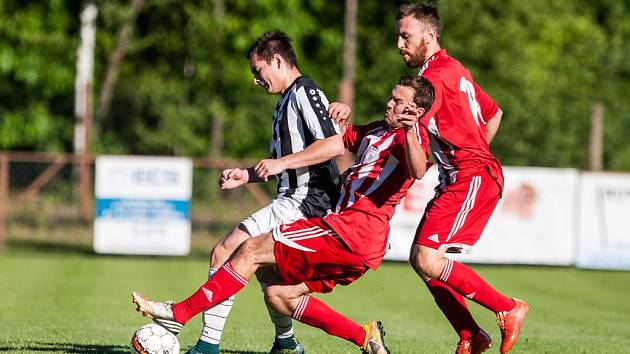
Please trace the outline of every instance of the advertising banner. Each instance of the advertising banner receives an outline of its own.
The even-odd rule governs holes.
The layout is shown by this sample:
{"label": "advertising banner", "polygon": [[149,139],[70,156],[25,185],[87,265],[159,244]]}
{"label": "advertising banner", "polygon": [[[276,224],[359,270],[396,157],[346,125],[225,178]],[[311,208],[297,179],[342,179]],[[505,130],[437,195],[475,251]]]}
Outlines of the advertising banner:
{"label": "advertising banner", "polygon": [[190,250],[190,233],[191,229],[189,208],[192,189],[192,162],[185,158],[120,156],[101,156],[96,159],[95,187],[96,203],[96,215],[94,225],[94,248],[97,253],[158,255],[187,255]]}
{"label": "advertising banner", "polygon": [[[472,254],[454,255],[452,258],[466,262],[484,263],[570,265],[574,263],[576,248],[576,231],[575,216],[579,177],[578,170],[523,167],[504,167],[505,185],[503,196],[489,221],[481,238],[474,247]],[[434,195],[433,189],[437,182],[437,170],[432,167],[421,181],[416,182],[405,199],[398,208],[392,222],[390,245],[386,259],[407,260],[410,246],[413,241],[416,228],[421,219],[425,206]]]}
{"label": "advertising banner", "polygon": [[581,178],[581,199],[579,215],[579,245],[576,265],[583,268],[622,269],[630,270],[630,174],[594,173],[584,172]]}

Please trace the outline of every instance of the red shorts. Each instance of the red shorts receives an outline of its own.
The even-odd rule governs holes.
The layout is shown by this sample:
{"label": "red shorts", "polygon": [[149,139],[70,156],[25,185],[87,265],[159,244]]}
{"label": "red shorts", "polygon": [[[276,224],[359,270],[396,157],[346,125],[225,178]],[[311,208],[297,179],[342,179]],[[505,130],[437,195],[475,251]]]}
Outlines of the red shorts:
{"label": "red shorts", "polygon": [[323,293],[331,292],[335,285],[348,285],[363,275],[368,269],[361,261],[358,256],[352,253],[331,228],[326,225],[321,218],[299,219],[291,224],[281,225],[272,231],[274,241],[274,253],[278,270],[285,284],[296,285],[304,282],[311,291]]}
{"label": "red shorts", "polygon": [[423,217],[416,232],[415,243],[435,249],[444,249],[448,252],[460,252],[467,253],[471,252],[473,246],[479,239],[499,200],[501,191],[499,186],[493,177],[485,173],[478,176],[472,176],[448,186],[432,200],[428,204]]}

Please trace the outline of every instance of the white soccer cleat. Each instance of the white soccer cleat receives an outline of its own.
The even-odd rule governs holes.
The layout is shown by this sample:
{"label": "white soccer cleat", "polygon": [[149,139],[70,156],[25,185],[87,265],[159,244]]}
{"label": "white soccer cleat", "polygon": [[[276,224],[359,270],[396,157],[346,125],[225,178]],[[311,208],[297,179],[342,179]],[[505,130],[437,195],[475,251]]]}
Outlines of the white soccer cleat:
{"label": "white soccer cleat", "polygon": [[143,294],[136,292],[132,292],[132,302],[137,305],[136,311],[141,312],[143,316],[151,318],[155,323],[163,327],[173,334],[177,335],[182,329],[184,324],[176,321],[173,312],[173,301],[161,302],[157,302],[149,300]]}

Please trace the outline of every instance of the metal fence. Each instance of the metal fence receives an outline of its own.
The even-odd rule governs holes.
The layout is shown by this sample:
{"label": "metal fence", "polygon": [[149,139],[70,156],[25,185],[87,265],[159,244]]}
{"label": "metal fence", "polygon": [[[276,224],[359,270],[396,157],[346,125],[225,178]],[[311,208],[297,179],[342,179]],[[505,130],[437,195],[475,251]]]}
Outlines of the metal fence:
{"label": "metal fence", "polygon": [[[91,227],[94,214],[93,200],[94,196],[93,181],[95,156],[85,156],[69,154],[53,154],[26,152],[0,152],[0,251],[4,249],[8,239],[27,240],[37,239],[52,243],[59,242],[82,245],[88,248],[91,244]],[[193,195],[191,203],[191,218],[193,230],[193,244],[195,238],[218,237],[234,226],[245,216],[269,202],[272,186],[248,184],[244,188],[226,192],[218,189],[217,182],[221,170],[226,168],[251,166],[255,161],[248,160],[193,158]]]}

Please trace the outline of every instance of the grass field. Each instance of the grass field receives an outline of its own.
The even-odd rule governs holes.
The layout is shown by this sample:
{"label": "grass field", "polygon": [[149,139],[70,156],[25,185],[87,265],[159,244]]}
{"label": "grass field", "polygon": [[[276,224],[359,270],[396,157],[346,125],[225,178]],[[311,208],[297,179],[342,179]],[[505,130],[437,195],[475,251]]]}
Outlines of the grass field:
{"label": "grass field", "polygon": [[[84,252],[65,253],[13,252],[0,256],[0,352],[31,353],[128,353],[128,339],[135,329],[148,321],[138,315],[130,301],[130,292],[135,289],[157,299],[181,299],[197,288],[206,275],[206,260],[199,258],[98,257]],[[476,270],[504,292],[527,300],[531,308],[521,338],[512,353],[630,353],[630,272],[587,271],[565,268],[489,266],[473,266]],[[359,322],[375,319],[382,320],[387,331],[386,341],[393,353],[452,353],[457,340],[448,324],[437,309],[425,288],[405,263],[386,263],[376,272],[370,272],[352,286],[338,288],[333,294],[322,296],[330,305]],[[225,353],[265,353],[270,347],[273,330],[268,321],[258,286],[253,280],[239,295],[224,335],[223,349]],[[310,327],[296,324],[297,335],[309,354],[359,353],[354,346]],[[470,306],[481,324],[493,337],[495,345],[489,352],[498,353],[499,333],[491,313],[474,304]],[[182,349],[196,340],[201,320],[193,319],[179,336]]]}

